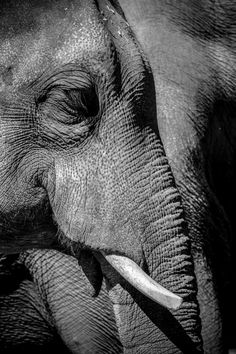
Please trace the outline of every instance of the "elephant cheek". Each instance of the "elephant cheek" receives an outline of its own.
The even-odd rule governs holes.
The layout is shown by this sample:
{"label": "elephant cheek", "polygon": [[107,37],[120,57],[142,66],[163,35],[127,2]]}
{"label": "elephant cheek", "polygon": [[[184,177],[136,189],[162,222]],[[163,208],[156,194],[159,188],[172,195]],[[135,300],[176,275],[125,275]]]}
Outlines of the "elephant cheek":
{"label": "elephant cheek", "polygon": [[[121,192],[121,188],[113,173],[110,171],[109,160],[100,155],[98,159],[100,164],[98,172],[97,162],[92,163],[85,158],[81,161],[76,157],[67,160],[66,165],[64,160],[58,160],[55,166],[54,195],[51,201],[54,217],[63,238],[69,246],[70,240],[76,249],[84,247],[97,251],[104,250],[109,253],[123,254],[129,257],[139,264],[142,262],[143,254],[141,243],[130,219],[130,213],[124,204],[124,196]],[[90,150],[90,156],[94,154]],[[71,244],[70,249],[74,248]]]}
{"label": "elephant cheek", "polygon": [[80,205],[85,203],[84,194],[82,193],[83,187],[83,177],[81,174],[75,173],[75,169],[73,166],[75,161],[73,160],[71,164],[67,164],[64,159],[55,161],[54,169],[51,169],[48,175],[46,187],[47,189],[53,213],[53,218],[59,229],[70,241],[78,241],[78,236],[82,227],[84,218],[84,214],[81,209]]}

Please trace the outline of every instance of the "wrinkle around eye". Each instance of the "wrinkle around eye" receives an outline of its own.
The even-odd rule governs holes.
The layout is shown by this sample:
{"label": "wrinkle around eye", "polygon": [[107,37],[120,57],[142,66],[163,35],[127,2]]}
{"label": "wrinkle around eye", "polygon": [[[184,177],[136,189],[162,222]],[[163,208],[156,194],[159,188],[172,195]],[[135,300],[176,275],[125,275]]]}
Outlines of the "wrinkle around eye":
{"label": "wrinkle around eye", "polygon": [[62,124],[55,120],[51,120],[49,125],[48,121],[44,121],[39,125],[38,130],[39,144],[48,147],[53,147],[66,149],[68,148],[75,147],[86,141],[91,134],[93,127],[87,125],[83,122],[77,125],[68,125]]}
{"label": "wrinkle around eye", "polygon": [[[46,110],[49,112],[51,111],[52,115],[56,120],[56,116],[60,117],[60,121],[64,122],[66,124],[74,124],[86,119],[90,117],[94,117],[99,115],[100,107],[100,103],[99,98],[94,84],[89,87],[85,87],[81,88],[77,87],[70,81],[68,76],[66,79],[68,85],[61,85],[61,80],[53,82],[54,84],[36,100],[37,111],[39,109],[41,112]],[[55,109],[56,115],[52,113]]]}
{"label": "wrinkle around eye", "polygon": [[90,126],[94,124],[99,118],[99,107],[97,102],[94,103],[93,99],[89,96],[88,102],[82,102],[81,96],[80,92],[74,93],[69,95],[67,92],[63,92],[60,90],[53,90],[43,104],[39,105],[37,111],[38,118],[40,119],[46,118],[49,123],[52,120],[68,125],[77,124],[83,123]]}
{"label": "wrinkle around eye", "polygon": [[77,146],[80,144],[85,142],[89,136],[92,136],[92,134],[96,129],[98,121],[97,117],[82,117],[80,121],[78,116],[71,115],[67,112],[61,110],[57,105],[53,104],[48,104],[47,106],[40,109],[37,113],[37,134],[39,141],[40,146],[45,145],[49,147],[56,146],[60,148],[69,148],[73,146]]}
{"label": "wrinkle around eye", "polygon": [[38,80],[31,84],[31,92],[33,92],[36,109],[35,121],[37,125],[37,135],[39,139],[39,144],[53,145],[68,146],[79,144],[86,141],[99,124],[99,121],[102,114],[102,107],[97,86],[94,79],[86,72],[80,69],[74,64],[67,64],[62,67],[45,71]]}

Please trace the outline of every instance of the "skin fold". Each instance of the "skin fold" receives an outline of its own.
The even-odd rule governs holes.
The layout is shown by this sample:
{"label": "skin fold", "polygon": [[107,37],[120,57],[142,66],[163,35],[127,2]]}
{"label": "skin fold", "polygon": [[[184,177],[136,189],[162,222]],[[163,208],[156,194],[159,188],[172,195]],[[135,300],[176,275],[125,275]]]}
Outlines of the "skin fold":
{"label": "skin fold", "polygon": [[[72,353],[124,352],[129,353],[192,353],[205,351],[211,353],[223,353],[225,349],[222,327],[222,301],[224,289],[223,274],[227,273],[229,222],[205,171],[209,156],[204,152],[211,127],[209,116],[215,104],[217,95],[223,91],[227,99],[233,97],[233,55],[231,47],[220,37],[214,27],[206,28],[203,35],[199,27],[191,26],[194,16],[205,24],[212,14],[207,5],[203,16],[198,4],[193,1],[195,12],[183,0],[177,8],[174,2],[156,1],[93,1],[25,2],[3,2],[0,26],[1,73],[0,120],[1,146],[0,171],[0,252],[13,253],[35,248],[21,253],[20,260],[28,270],[34,282],[36,297],[46,307],[54,328]],[[101,254],[113,254],[125,256],[136,262],[152,279],[184,299],[180,309],[169,310],[140,294],[107,263]],[[46,331],[49,341],[54,339],[49,325]],[[225,70],[222,59],[230,63]],[[221,266],[217,261],[219,256],[222,261]]]}

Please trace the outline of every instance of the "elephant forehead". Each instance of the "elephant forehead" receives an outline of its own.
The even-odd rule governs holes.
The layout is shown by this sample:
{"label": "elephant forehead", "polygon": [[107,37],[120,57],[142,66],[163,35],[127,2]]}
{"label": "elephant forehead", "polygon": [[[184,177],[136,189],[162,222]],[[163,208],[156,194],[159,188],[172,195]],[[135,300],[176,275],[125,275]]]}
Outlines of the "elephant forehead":
{"label": "elephant forehead", "polygon": [[[75,61],[82,62],[96,56],[96,60],[102,60],[106,50],[105,42],[107,41],[100,15],[95,5],[92,1],[49,1],[35,1],[23,0],[25,1],[7,2],[3,2],[3,6],[0,14],[0,72],[1,82],[5,82],[9,86],[17,88],[18,86],[31,81],[38,77],[45,69],[53,65],[58,66]],[[11,81],[6,73],[9,72],[9,67],[12,74]],[[5,85],[1,84],[2,90]]]}

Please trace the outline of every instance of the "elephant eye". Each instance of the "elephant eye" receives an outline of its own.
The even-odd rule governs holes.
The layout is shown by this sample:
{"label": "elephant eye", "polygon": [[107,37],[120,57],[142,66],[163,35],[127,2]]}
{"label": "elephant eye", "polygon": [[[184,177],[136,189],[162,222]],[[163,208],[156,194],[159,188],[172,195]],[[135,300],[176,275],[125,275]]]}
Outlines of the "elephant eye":
{"label": "elephant eye", "polygon": [[84,88],[80,89],[72,88],[68,89],[63,86],[54,86],[45,94],[38,100],[38,102],[43,110],[47,112],[47,117],[50,113],[50,116],[55,120],[65,124],[78,124],[84,121],[97,116],[99,112],[99,100],[96,92],[94,87]]}
{"label": "elephant eye", "polygon": [[99,103],[97,95],[95,91],[96,90],[86,90],[84,89],[82,90],[71,89],[66,91],[66,100],[65,100],[67,107],[70,110],[68,111],[75,112],[78,118],[82,116],[86,118],[91,117],[93,117],[97,115],[99,110]]}

